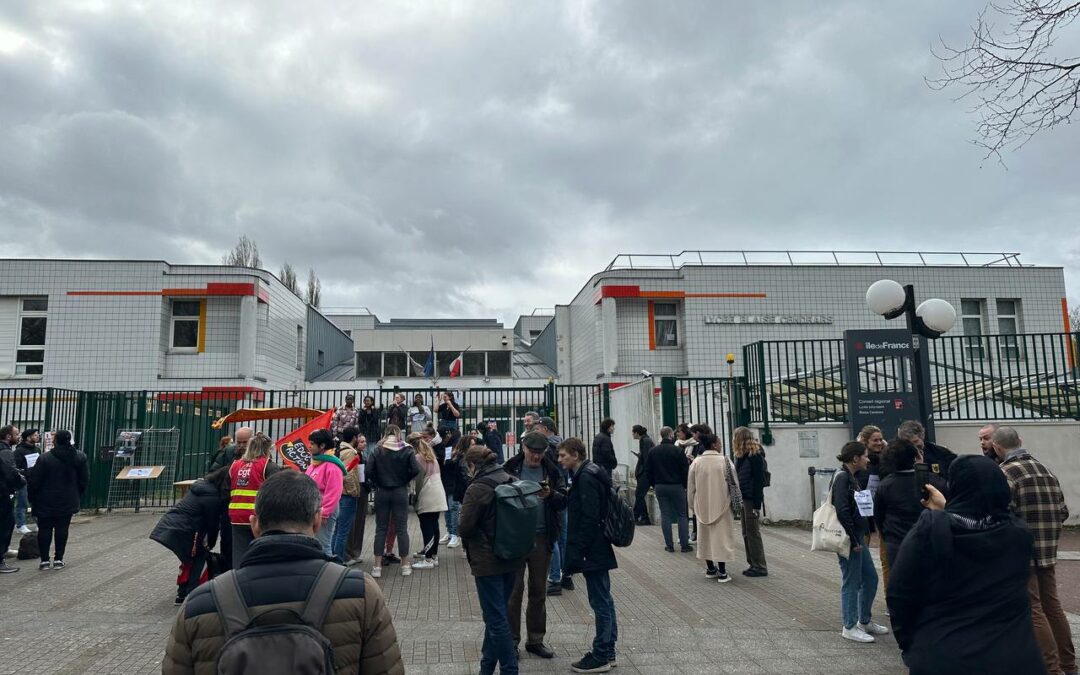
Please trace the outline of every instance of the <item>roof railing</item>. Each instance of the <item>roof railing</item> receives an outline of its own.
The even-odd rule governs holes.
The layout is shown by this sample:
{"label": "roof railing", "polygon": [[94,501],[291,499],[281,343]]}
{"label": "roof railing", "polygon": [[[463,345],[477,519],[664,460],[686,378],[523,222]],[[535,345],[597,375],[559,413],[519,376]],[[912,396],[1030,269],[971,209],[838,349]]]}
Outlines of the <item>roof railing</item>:
{"label": "roof railing", "polygon": [[677,269],[684,266],[735,265],[782,265],[786,266],[813,265],[844,266],[848,265],[899,266],[948,266],[987,267],[994,266],[1025,267],[1020,260],[1020,253],[1010,252],[915,251],[839,250],[823,251],[817,250],[685,250],[675,254],[651,254],[629,253],[616,255],[605,271],[620,269]]}

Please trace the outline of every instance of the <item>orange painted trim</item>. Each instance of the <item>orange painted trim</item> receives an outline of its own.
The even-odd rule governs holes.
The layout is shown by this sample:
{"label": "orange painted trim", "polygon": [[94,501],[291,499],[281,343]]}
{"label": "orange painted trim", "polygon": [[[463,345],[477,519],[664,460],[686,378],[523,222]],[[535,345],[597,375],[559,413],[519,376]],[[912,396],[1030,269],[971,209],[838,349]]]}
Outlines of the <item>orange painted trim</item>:
{"label": "orange painted trim", "polygon": [[1076,369],[1076,354],[1074,350],[1074,346],[1073,341],[1070,335],[1072,329],[1070,320],[1068,303],[1066,298],[1062,298],[1061,302],[1064,331],[1067,335],[1066,343],[1067,347],[1068,364],[1071,369]]}
{"label": "orange painted trim", "polygon": [[640,297],[647,298],[663,298],[682,299],[686,297],[686,293],[682,291],[640,291]]}
{"label": "orange painted trim", "polygon": [[167,297],[172,296],[206,296],[208,294],[206,289],[195,289],[173,288],[169,288],[161,290],[160,294]]}
{"label": "orange painted trim", "polygon": [[655,351],[656,349],[655,312],[654,302],[650,300],[647,304],[648,310],[648,331],[649,351]]}
{"label": "orange painted trim", "polygon": [[206,330],[207,308],[207,303],[205,299],[199,301],[199,322],[197,346],[197,351],[201,353],[205,352],[206,342]]}
{"label": "orange painted trim", "polygon": [[605,298],[664,298],[673,299],[696,298],[713,298],[730,299],[739,298],[762,299],[769,297],[766,292],[728,292],[706,293],[688,293],[684,291],[642,291],[638,285],[606,285],[599,288],[594,302],[598,303]]}
{"label": "orange painted trim", "polygon": [[158,296],[162,295],[162,291],[69,291],[65,294],[69,296]]}

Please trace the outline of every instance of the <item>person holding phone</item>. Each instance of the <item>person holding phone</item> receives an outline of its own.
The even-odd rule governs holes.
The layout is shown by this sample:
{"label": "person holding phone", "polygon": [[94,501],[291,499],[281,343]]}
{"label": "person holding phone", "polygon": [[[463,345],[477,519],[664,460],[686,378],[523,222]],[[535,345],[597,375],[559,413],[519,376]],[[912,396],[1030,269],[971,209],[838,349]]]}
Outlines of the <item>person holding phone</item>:
{"label": "person holding phone", "polygon": [[459,407],[452,392],[443,392],[440,397],[440,403],[437,409],[439,426],[455,430],[459,429],[459,421],[461,417],[461,412]]}
{"label": "person holding phone", "polygon": [[884,544],[883,573],[884,588],[888,589],[889,571],[884,562],[895,560],[901,544],[924,510],[922,502],[926,497],[923,491],[928,482],[944,494],[947,490],[945,481],[939,476],[932,473],[927,465],[917,463],[918,451],[914,444],[904,439],[895,439],[885,448],[882,461],[893,470],[880,482],[874,497],[874,517]]}

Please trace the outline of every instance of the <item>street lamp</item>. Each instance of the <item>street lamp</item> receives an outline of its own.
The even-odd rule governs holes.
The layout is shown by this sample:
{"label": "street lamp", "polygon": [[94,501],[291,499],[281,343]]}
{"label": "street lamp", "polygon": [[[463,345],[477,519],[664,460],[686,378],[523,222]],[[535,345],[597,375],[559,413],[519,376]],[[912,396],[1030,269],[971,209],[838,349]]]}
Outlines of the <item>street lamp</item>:
{"label": "street lamp", "polygon": [[956,315],[954,307],[946,301],[939,299],[929,299],[916,306],[914,288],[911,284],[902,286],[896,281],[885,279],[873,283],[866,292],[866,301],[871,311],[890,320],[904,315],[908,332],[912,335],[912,345],[914,354],[913,383],[919,404],[920,420],[925,428],[928,441],[934,441],[934,432],[932,420],[932,401],[928,378],[928,359],[920,336],[932,339],[939,337],[955,325]]}

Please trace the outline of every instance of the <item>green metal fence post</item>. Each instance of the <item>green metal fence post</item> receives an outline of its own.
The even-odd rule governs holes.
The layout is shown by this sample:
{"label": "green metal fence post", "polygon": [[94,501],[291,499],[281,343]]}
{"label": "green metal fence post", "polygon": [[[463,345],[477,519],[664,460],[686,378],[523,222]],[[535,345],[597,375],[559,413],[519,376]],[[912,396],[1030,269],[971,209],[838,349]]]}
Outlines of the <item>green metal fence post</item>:
{"label": "green metal fence post", "polygon": [[601,405],[602,417],[606,419],[610,417],[610,383],[603,383],[601,386]]}
{"label": "green metal fence post", "polygon": [[554,378],[549,377],[548,381],[544,388],[545,394],[545,405],[548,414],[557,422],[559,421],[557,416],[558,412],[556,408],[556,394]]}
{"label": "green metal fence post", "polygon": [[761,441],[764,445],[769,446],[773,445],[774,439],[770,429],[769,420],[770,415],[769,410],[768,392],[767,388],[765,354],[764,345],[759,342],[758,357],[758,363],[757,363],[759,379],[759,403],[761,407],[762,425]]}
{"label": "green metal fence post", "polygon": [[44,431],[52,431],[53,404],[54,402],[54,389],[50,387],[46,389],[44,420]]}
{"label": "green metal fence post", "polygon": [[136,429],[143,429],[147,428],[146,421],[146,413],[147,391],[144,390],[139,392],[137,403],[136,416]]}
{"label": "green metal fence post", "polygon": [[674,377],[668,376],[660,377],[661,381],[661,411],[662,425],[668,427],[675,428],[678,424],[678,416],[676,396],[676,381]]}

